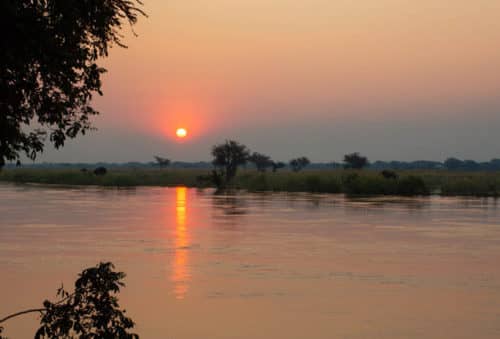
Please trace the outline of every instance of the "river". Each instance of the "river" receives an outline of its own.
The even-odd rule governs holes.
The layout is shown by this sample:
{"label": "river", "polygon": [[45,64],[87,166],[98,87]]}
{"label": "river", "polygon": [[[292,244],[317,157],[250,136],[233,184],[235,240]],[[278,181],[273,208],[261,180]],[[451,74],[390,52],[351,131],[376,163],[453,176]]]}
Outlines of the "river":
{"label": "river", "polygon": [[[183,188],[137,188],[131,189],[77,188],[0,184],[0,317],[21,310],[40,306],[44,299],[55,300],[55,292],[62,282],[69,290],[80,271],[101,261],[112,261],[119,270],[126,272],[126,286],[119,295],[120,303],[136,323],[135,331],[143,338],[187,339],[212,338],[216,339],[393,338],[500,338],[500,200],[489,199],[432,197],[418,198],[379,197],[353,199],[338,195],[236,193],[216,196],[213,191]],[[5,323],[5,334],[13,339],[33,337],[39,320],[34,313]]]}

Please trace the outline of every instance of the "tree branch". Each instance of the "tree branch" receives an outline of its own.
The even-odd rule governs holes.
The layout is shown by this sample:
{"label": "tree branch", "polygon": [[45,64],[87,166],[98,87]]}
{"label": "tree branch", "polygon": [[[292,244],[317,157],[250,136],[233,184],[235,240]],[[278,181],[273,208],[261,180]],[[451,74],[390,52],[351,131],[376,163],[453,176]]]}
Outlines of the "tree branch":
{"label": "tree branch", "polygon": [[2,319],[0,319],[0,324],[10,319],[24,314],[38,312],[42,312],[46,310],[45,308],[40,308],[38,309],[30,309],[15,313],[8,316]]}
{"label": "tree branch", "polygon": [[[37,312],[41,312],[46,311],[46,308],[41,308],[37,309],[30,309],[23,311],[18,312],[10,315],[2,319],[0,319],[0,324],[10,319],[24,314]],[[69,299],[75,295],[75,293],[72,293],[67,296],[59,301],[55,303],[52,304],[54,305],[59,305],[65,301]]]}

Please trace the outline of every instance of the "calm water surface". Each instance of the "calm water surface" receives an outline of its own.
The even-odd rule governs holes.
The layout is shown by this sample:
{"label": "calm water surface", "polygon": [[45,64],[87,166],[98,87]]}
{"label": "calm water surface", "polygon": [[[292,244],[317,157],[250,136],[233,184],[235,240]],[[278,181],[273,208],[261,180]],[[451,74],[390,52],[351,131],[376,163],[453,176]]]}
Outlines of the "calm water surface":
{"label": "calm water surface", "polygon": [[[127,274],[127,286],[120,295],[120,301],[137,324],[136,330],[144,338],[188,339],[211,338],[319,338],[500,338],[500,202],[492,199],[424,198],[377,198],[350,200],[338,195],[258,194],[214,195],[212,191],[181,188],[139,188],[135,189],[65,188],[1,185],[0,191],[0,316],[27,308],[38,307],[45,298],[53,298],[62,281],[69,288],[79,271],[100,261],[111,261]],[[38,322],[36,315],[9,322],[5,331],[12,339],[32,337]]]}

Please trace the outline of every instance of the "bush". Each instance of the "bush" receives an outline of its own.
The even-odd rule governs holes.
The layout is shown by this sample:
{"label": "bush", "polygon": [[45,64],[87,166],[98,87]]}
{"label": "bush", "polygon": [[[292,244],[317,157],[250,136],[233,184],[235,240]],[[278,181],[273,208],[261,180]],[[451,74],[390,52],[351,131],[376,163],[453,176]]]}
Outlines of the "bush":
{"label": "bush", "polygon": [[429,190],[426,185],[423,179],[419,177],[415,176],[409,176],[398,180],[397,190],[397,194],[402,195],[429,195]]}
{"label": "bush", "polygon": [[366,175],[361,176],[356,173],[350,173],[343,176],[342,180],[343,190],[346,194],[355,195],[426,195],[430,193],[421,177],[411,176],[395,180],[388,180],[382,177]]}
{"label": "bush", "polygon": [[476,179],[468,178],[458,178],[454,180],[449,180],[441,186],[441,193],[444,195],[459,195],[482,196],[491,196],[495,197],[500,196],[500,187],[499,183],[492,180],[488,180],[488,178],[484,178],[480,180]]}
{"label": "bush", "polygon": [[305,187],[307,192],[322,193],[341,193],[341,186],[337,180],[331,177],[318,174],[313,175],[309,175],[305,177]]}
{"label": "bush", "polygon": [[252,191],[265,191],[269,190],[269,187],[267,179],[265,174],[260,174],[260,175],[253,177],[248,183],[248,189]]}

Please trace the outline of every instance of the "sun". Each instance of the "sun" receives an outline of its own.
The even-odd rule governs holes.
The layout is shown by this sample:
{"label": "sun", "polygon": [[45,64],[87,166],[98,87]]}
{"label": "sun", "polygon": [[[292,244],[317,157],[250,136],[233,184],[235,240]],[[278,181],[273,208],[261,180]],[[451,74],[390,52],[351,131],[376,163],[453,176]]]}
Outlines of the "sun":
{"label": "sun", "polygon": [[176,131],[176,136],[179,138],[185,138],[187,135],[187,130],[184,128],[178,128]]}

